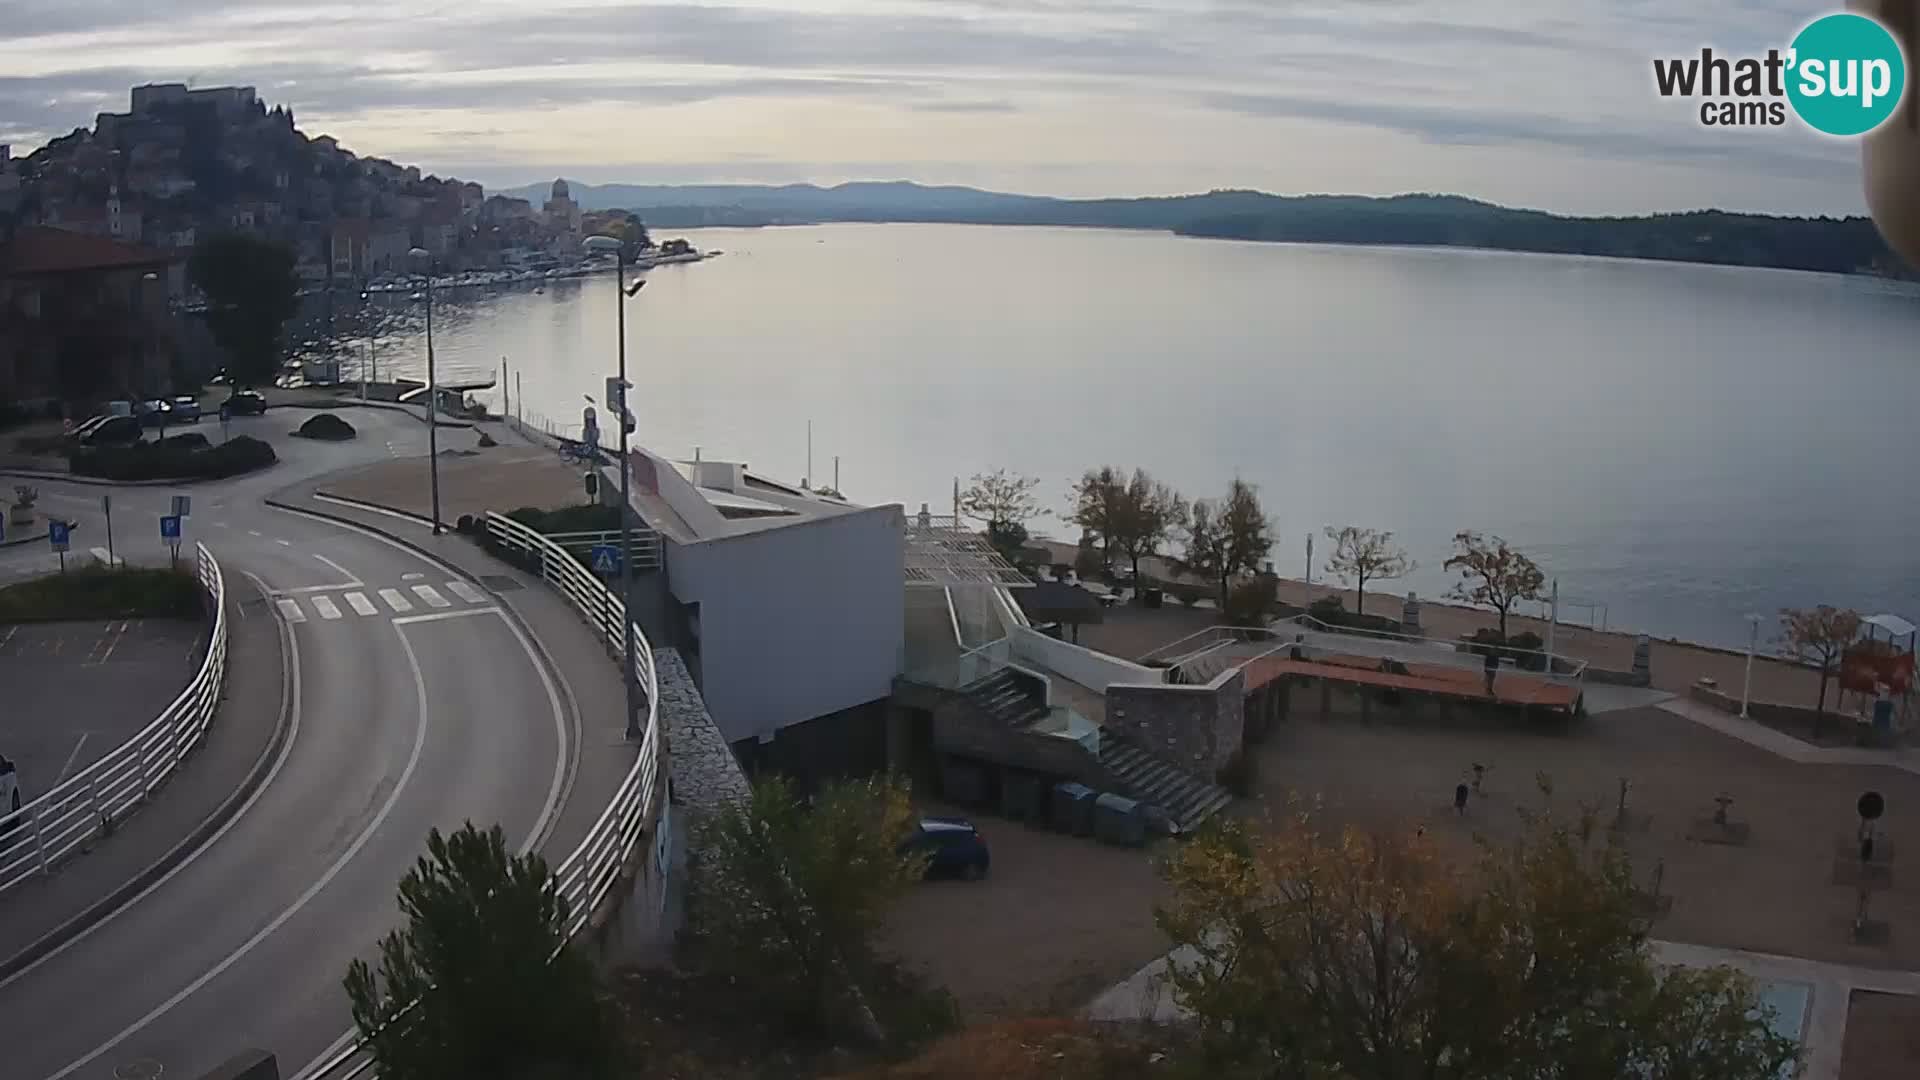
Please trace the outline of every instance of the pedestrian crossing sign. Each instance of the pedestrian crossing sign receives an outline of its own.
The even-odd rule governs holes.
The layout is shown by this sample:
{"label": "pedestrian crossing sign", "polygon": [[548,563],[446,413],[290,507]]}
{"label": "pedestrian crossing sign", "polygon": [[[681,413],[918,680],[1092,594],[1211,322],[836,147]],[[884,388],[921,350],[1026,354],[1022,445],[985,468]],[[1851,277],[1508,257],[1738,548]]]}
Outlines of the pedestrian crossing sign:
{"label": "pedestrian crossing sign", "polygon": [[595,573],[610,574],[617,573],[620,568],[620,556],[619,549],[613,545],[605,544],[597,544],[592,547],[590,555],[590,563]]}

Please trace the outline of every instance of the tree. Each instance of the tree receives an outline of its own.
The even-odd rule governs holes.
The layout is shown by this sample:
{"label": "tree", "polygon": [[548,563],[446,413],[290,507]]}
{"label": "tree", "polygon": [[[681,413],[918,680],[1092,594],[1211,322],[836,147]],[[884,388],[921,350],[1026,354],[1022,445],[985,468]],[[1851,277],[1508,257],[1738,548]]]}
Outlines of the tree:
{"label": "tree", "polygon": [[1230,583],[1234,576],[1259,568],[1266,560],[1273,545],[1273,527],[1258,498],[1257,487],[1236,477],[1225,497],[1219,500],[1196,500],[1188,521],[1187,560],[1195,571],[1216,578],[1220,584],[1220,605],[1224,612],[1231,597]]}
{"label": "tree", "polygon": [[1846,652],[1859,638],[1863,629],[1862,616],[1851,610],[1821,605],[1811,609],[1782,609],[1780,613],[1781,625],[1781,641],[1789,655],[1802,662],[1817,665],[1820,675],[1815,725],[1816,733],[1824,722],[1824,701],[1829,681]]}
{"label": "tree", "polygon": [[1487,537],[1471,530],[1458,533],[1454,539],[1455,553],[1443,563],[1446,571],[1460,570],[1461,579],[1445,595],[1476,605],[1492,608],[1498,615],[1498,628],[1503,642],[1507,639],[1508,616],[1514,603],[1523,599],[1538,599],[1546,578],[1532,559],[1510,547],[1505,540],[1497,536]]}
{"label": "tree", "polygon": [[1590,818],[1572,829],[1543,818],[1511,846],[1484,845],[1466,869],[1453,867],[1426,836],[1324,830],[1311,814],[1298,813],[1263,835],[1238,822],[1221,825],[1174,851],[1164,869],[1174,891],[1156,918],[1180,949],[1169,971],[1175,999],[1195,1020],[1197,1073],[1226,1077],[1493,1080],[1643,1076],[1671,1079],[1774,1080],[1797,1052],[1793,1043],[1769,1031],[1754,984],[1733,970],[1666,973],[1650,955],[1646,920],[1625,854],[1616,846],[1594,851]]}
{"label": "tree", "polygon": [[1045,514],[1033,494],[1040,481],[1036,478],[1001,468],[989,473],[973,475],[968,487],[960,493],[959,513],[985,525],[990,544],[1010,561],[1019,562],[1018,555],[1030,537],[1025,523]]}
{"label": "tree", "polygon": [[1121,500],[1109,525],[1113,549],[1130,560],[1134,583],[1140,582],[1139,563],[1142,558],[1155,555],[1176,531],[1186,526],[1189,512],[1185,500],[1170,486],[1154,480],[1145,469],[1136,469],[1121,494]]}
{"label": "tree", "polygon": [[1082,527],[1084,537],[1090,537],[1098,547],[1102,558],[1102,569],[1111,568],[1117,533],[1120,529],[1127,486],[1125,470],[1112,466],[1103,466],[1097,469],[1089,469],[1070,489],[1067,520]]}
{"label": "tree", "polygon": [[511,855],[498,825],[482,833],[470,823],[448,837],[433,829],[428,838],[428,852],[400,882],[399,902],[407,924],[380,941],[378,968],[354,959],[345,980],[355,1022],[384,1080],[456,1080],[477,1075],[581,1078],[612,1075],[613,1043],[588,960],[567,942],[568,905],[539,855]]}
{"label": "tree", "polygon": [[867,999],[877,973],[874,941],[890,905],[921,875],[924,863],[897,853],[897,845],[909,833],[914,813],[904,784],[894,780],[847,781],[828,785],[806,806],[783,777],[759,778],[745,804],[720,811],[697,826],[698,844],[688,883],[689,938],[710,970],[740,980],[795,1026],[836,1033],[850,1029],[879,1034]]}
{"label": "tree", "polygon": [[1346,526],[1337,529],[1330,526],[1325,529],[1326,536],[1334,542],[1334,549],[1328,560],[1328,570],[1344,582],[1351,580],[1356,584],[1356,614],[1364,614],[1364,595],[1368,580],[1391,580],[1403,577],[1417,566],[1401,548],[1393,544],[1393,532]]}
{"label": "tree", "polygon": [[234,385],[241,387],[272,382],[282,356],[281,327],[298,312],[298,280],[295,274],[295,255],[289,247],[248,233],[223,233],[210,236],[197,247],[188,263],[190,281],[207,296],[206,322],[213,337],[229,356],[228,372]]}

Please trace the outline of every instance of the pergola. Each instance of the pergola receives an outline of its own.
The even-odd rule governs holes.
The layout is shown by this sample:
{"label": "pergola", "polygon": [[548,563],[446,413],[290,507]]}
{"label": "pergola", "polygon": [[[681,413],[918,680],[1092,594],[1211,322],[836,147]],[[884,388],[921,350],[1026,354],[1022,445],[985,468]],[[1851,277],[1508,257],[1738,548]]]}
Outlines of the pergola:
{"label": "pergola", "polygon": [[906,517],[904,565],[906,587],[961,588],[1029,587],[1033,584],[987,542],[984,537],[963,525],[957,517],[950,515],[933,515],[924,510]]}

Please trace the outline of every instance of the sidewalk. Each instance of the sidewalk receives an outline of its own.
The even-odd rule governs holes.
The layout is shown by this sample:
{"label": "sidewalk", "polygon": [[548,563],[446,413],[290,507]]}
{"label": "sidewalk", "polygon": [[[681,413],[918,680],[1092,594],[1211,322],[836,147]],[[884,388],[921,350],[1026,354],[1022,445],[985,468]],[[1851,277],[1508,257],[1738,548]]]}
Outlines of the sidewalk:
{"label": "sidewalk", "polygon": [[24,882],[0,894],[0,980],[31,963],[111,913],[188,856],[234,814],[264,779],[285,738],[285,658],[279,633],[265,598],[241,574],[227,573],[230,630],[227,679],[221,705],[202,742],[156,794],[88,852],[74,855],[41,879]]}
{"label": "sidewalk", "polygon": [[1684,698],[1676,698],[1659,703],[1657,707],[1719,733],[1799,764],[1891,767],[1920,776],[1920,752],[1912,748],[1876,749],[1861,747],[1817,747],[1757,722],[1740,718]]}

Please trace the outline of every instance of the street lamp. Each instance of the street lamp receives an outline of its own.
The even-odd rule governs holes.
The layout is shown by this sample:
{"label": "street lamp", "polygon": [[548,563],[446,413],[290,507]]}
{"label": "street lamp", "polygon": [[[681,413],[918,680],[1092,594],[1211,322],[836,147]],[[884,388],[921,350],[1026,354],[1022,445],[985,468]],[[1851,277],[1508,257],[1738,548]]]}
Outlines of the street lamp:
{"label": "street lamp", "polygon": [[408,252],[410,259],[425,260],[427,284],[425,292],[426,315],[427,385],[427,420],[429,427],[429,447],[432,535],[439,536],[442,532],[437,464],[437,388],[433,342],[433,266],[431,254],[423,248],[415,247]]}
{"label": "street lamp", "polygon": [[[371,369],[371,382],[377,385],[377,355],[376,348],[379,322],[377,317],[369,317],[370,327],[368,334],[368,365]],[[362,388],[363,401],[367,398],[369,379],[367,370],[363,367]],[[361,295],[362,301],[371,307],[373,302],[371,291],[362,290]]]}
{"label": "street lamp", "polygon": [[616,384],[620,392],[619,400],[606,402],[608,409],[616,412],[620,430],[618,455],[621,469],[620,547],[621,553],[621,594],[623,617],[624,662],[623,667],[627,714],[626,737],[630,739],[639,737],[635,664],[635,643],[633,631],[630,475],[628,462],[630,418],[626,397],[628,387],[625,342],[624,302],[639,292],[646,280],[637,278],[629,285],[625,283],[624,243],[613,236],[595,235],[583,240],[583,249],[595,253],[613,252],[616,257],[616,300],[618,371]]}
{"label": "street lamp", "polygon": [[1758,632],[1763,618],[1761,614],[1750,614],[1745,617],[1750,623],[1750,640],[1746,655],[1744,680],[1740,716],[1743,720],[1750,718],[1748,712],[1754,656],[1757,645]]}

